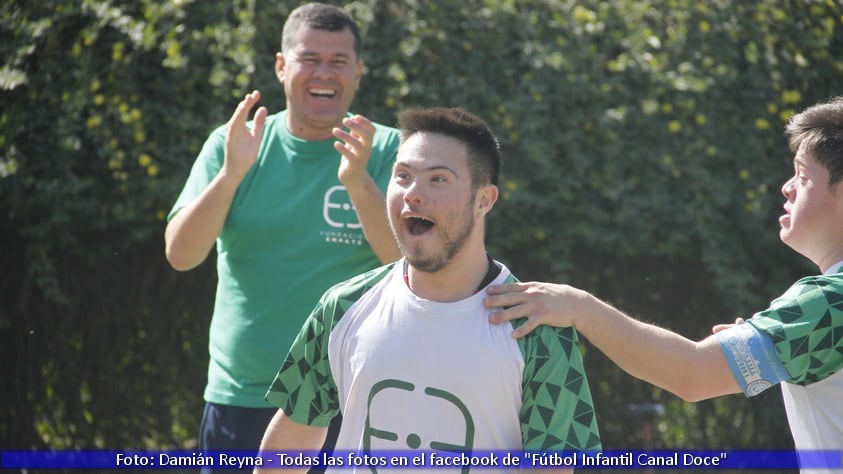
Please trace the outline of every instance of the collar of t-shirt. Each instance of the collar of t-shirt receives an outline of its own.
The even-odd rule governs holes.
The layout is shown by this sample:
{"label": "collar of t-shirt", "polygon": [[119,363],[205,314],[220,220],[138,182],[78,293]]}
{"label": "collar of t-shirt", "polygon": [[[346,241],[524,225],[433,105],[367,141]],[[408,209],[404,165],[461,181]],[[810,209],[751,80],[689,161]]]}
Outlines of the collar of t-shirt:
{"label": "collar of t-shirt", "polygon": [[829,267],[827,271],[822,274],[824,275],[829,275],[839,273],[843,270],[843,261],[840,261],[830,267]]}
{"label": "collar of t-shirt", "polygon": [[[480,284],[473,294],[475,294],[491,283],[501,272],[502,268],[492,257],[487,254],[488,266],[487,272]],[[403,280],[406,286],[410,288],[408,272],[409,265],[408,261],[405,257],[403,260]]]}

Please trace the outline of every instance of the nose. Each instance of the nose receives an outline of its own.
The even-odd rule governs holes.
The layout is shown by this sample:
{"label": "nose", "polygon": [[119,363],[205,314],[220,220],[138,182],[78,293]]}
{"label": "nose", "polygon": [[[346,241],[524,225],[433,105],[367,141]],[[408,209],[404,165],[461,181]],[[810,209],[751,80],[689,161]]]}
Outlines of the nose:
{"label": "nose", "polygon": [[414,181],[406,186],[404,195],[404,199],[406,203],[413,204],[420,204],[423,200],[423,193],[418,181]]}
{"label": "nose", "polygon": [[796,177],[794,176],[787,180],[782,186],[781,191],[784,196],[789,200],[791,199],[793,183],[795,182]]}
{"label": "nose", "polygon": [[320,61],[313,67],[313,73],[315,77],[322,78],[331,76],[332,72],[332,67],[329,62],[325,61]]}

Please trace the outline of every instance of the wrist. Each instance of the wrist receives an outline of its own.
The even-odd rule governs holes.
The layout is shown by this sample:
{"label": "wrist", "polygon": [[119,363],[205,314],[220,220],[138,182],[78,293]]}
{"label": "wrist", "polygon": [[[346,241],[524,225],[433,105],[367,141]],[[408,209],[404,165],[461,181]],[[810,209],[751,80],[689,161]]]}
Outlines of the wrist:
{"label": "wrist", "polygon": [[594,307],[595,299],[591,294],[586,291],[579,289],[575,289],[576,295],[574,299],[573,298],[574,303],[572,306],[571,323],[575,328],[580,329],[581,326],[586,324],[591,319],[590,310]]}
{"label": "wrist", "polygon": [[372,189],[373,188],[378,189],[374,181],[365,170],[364,172],[356,174],[346,174],[338,176],[340,182],[350,194],[361,193]]}

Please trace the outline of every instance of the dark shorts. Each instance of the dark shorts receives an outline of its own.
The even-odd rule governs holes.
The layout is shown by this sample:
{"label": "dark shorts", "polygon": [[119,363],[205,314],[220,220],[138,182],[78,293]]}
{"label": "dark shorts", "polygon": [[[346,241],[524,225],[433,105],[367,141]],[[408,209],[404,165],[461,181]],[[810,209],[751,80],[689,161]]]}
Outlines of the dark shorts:
{"label": "dark shorts", "polygon": [[[207,402],[205,406],[199,434],[199,449],[205,451],[255,451],[259,448],[264,433],[270,421],[277,411],[277,408],[250,408],[215,404]],[[330,424],[325,443],[322,450],[330,453],[334,448],[341,423],[342,416],[337,416]],[[210,467],[204,467],[200,472],[207,474],[230,472],[232,469],[216,470]],[[320,473],[324,470],[311,469],[311,473]]]}

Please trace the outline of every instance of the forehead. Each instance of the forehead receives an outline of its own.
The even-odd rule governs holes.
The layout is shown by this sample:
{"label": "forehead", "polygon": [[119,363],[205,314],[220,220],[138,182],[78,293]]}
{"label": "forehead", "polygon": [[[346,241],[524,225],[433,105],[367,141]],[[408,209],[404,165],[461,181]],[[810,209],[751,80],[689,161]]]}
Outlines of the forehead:
{"label": "forehead", "polygon": [[400,165],[417,168],[446,167],[458,174],[468,169],[468,158],[466,145],[452,137],[436,133],[424,132],[417,132],[400,144],[396,160],[396,165]]}
{"label": "forehead", "polygon": [[793,160],[795,166],[800,167],[811,170],[825,170],[825,168],[815,159],[811,153],[809,153],[803,145],[798,150]]}
{"label": "forehead", "polygon": [[342,55],[354,58],[355,54],[354,48],[355,42],[354,36],[349,28],[339,31],[331,31],[313,28],[308,26],[301,26],[292,37],[290,48],[290,52],[298,55],[307,54],[336,55]]}

